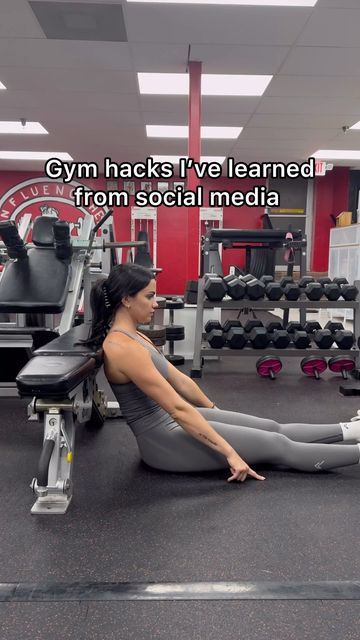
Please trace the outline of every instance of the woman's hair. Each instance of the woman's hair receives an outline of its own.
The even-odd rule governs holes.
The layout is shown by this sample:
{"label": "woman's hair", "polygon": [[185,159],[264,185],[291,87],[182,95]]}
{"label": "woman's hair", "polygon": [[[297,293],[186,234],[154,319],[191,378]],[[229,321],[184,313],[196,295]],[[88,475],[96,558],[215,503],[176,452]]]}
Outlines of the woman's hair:
{"label": "woman's hair", "polygon": [[90,304],[92,312],[92,324],[90,336],[84,343],[91,345],[100,346],[105,338],[110,326],[110,323],[115,312],[122,303],[122,299],[127,296],[133,296],[146,287],[155,276],[152,271],[136,264],[121,264],[114,267],[107,278],[103,278],[96,281],[93,286],[90,295]]}

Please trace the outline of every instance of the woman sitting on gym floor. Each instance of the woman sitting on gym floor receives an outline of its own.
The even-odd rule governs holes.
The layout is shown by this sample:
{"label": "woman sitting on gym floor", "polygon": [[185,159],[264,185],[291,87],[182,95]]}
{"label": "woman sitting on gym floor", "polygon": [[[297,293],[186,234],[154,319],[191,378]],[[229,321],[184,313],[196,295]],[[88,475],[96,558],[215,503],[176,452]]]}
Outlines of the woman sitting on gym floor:
{"label": "woman sitting on gym floor", "polygon": [[[93,319],[89,344],[103,345],[105,373],[120,405],[124,417],[136,437],[142,459],[149,465],[158,469],[176,472],[191,472],[222,469],[230,466],[231,474],[228,480],[244,481],[248,475],[258,480],[265,480],[250,466],[263,463],[281,464],[302,471],[326,470],[360,463],[360,421],[336,424],[313,425],[296,423],[281,425],[272,420],[220,409],[206,396],[194,381],[171,365],[147,337],[137,331],[137,325],[149,323],[157,307],[155,279],[151,271],[133,263],[115,266],[107,279],[98,280],[92,289],[91,300]],[[334,444],[345,440],[355,442],[346,446]]]}

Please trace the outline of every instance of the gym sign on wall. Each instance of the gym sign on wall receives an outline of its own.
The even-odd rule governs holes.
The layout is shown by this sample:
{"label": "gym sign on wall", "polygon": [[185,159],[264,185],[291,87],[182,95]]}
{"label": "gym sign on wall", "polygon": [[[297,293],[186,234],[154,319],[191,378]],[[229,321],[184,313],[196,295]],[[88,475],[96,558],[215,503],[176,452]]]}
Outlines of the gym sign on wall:
{"label": "gym sign on wall", "polygon": [[[78,208],[74,206],[73,190],[81,184],[76,181],[66,184],[61,180],[52,180],[40,177],[24,181],[10,188],[0,199],[0,220],[13,220],[19,224],[23,215],[31,213],[33,219],[41,215],[56,217],[69,222],[72,235],[79,235],[81,231],[82,221],[85,215],[93,215],[96,223],[104,216],[108,209],[107,207],[98,207],[94,205]],[[81,185],[86,189],[86,185]]]}

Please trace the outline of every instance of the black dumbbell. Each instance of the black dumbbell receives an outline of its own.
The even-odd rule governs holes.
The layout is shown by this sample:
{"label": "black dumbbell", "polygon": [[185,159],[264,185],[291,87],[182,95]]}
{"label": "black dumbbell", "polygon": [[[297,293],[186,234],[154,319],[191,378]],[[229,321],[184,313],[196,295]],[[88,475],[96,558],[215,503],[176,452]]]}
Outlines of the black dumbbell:
{"label": "black dumbbell", "polygon": [[282,323],[279,321],[269,321],[265,326],[268,333],[270,334],[274,332],[276,330],[282,330],[283,328]]}
{"label": "black dumbbell", "polygon": [[242,327],[232,327],[226,334],[226,344],[229,348],[234,349],[242,349],[247,342],[247,335]]}
{"label": "black dumbbell", "polygon": [[273,276],[269,275],[264,275],[260,277],[260,281],[264,283],[266,286],[269,283],[274,281],[274,280]]}
{"label": "black dumbbell", "polygon": [[284,329],[275,329],[271,335],[271,339],[273,344],[275,348],[282,349],[287,348],[290,343],[291,339],[289,333]]}
{"label": "black dumbbell", "polygon": [[275,348],[282,349],[286,348],[290,344],[291,339],[287,331],[283,327],[281,321],[271,321],[266,324],[266,329],[273,344]]}
{"label": "black dumbbell", "polygon": [[347,279],[344,277],[334,277],[333,280],[333,282],[339,286],[347,284],[349,284]]}
{"label": "black dumbbell", "polygon": [[285,297],[287,300],[291,300],[293,301],[298,300],[301,294],[301,290],[298,285],[294,282],[285,285],[283,289]]}
{"label": "black dumbbell", "polygon": [[310,377],[314,377],[315,379],[319,379],[321,374],[326,370],[327,364],[325,358],[317,356],[309,356],[302,359],[301,364],[301,368],[304,374]]}
{"label": "black dumbbell", "polygon": [[328,365],[330,370],[335,373],[341,373],[344,379],[348,379],[348,372],[353,370],[355,367],[355,363],[353,359],[345,356],[335,356],[328,361]]}
{"label": "black dumbbell", "polygon": [[217,320],[208,320],[205,325],[204,329],[206,333],[210,333],[213,329],[223,330],[222,329],[221,323]]}
{"label": "black dumbbell", "polygon": [[256,362],[256,367],[258,374],[262,377],[268,377],[271,379],[275,379],[276,374],[280,372],[282,368],[282,364],[280,359],[276,357],[272,356],[264,356]]}
{"label": "black dumbbell", "polygon": [[344,327],[342,323],[340,322],[328,321],[325,326],[324,329],[326,329],[330,330],[333,335],[336,331],[343,330],[344,330]]}
{"label": "black dumbbell", "polygon": [[240,276],[239,276],[243,281],[247,283],[247,282],[251,280],[256,279],[255,276],[249,273],[248,274]]}
{"label": "black dumbbell", "polygon": [[250,333],[254,327],[262,327],[264,326],[262,322],[262,321],[259,320],[254,318],[254,319],[249,320],[245,323],[244,328],[244,329],[246,333]]}
{"label": "black dumbbell", "polygon": [[213,329],[208,333],[206,334],[206,338],[211,347],[215,349],[220,349],[225,345],[226,339],[224,332],[220,329]]}
{"label": "black dumbbell", "polygon": [[269,299],[269,300],[276,301],[280,300],[283,294],[283,290],[279,282],[271,282],[266,285],[265,291],[266,295]]}
{"label": "black dumbbell", "polygon": [[303,276],[299,281],[299,286],[302,290],[303,289],[310,283],[315,281],[313,277],[309,276]]}
{"label": "black dumbbell", "polygon": [[338,330],[333,333],[334,340],[338,347],[338,348],[346,350],[351,349],[353,345],[355,340],[353,332],[348,330]]}
{"label": "black dumbbell", "polygon": [[310,282],[305,288],[305,293],[309,300],[313,301],[317,301],[320,300],[323,295],[324,291],[322,285],[318,282]]}
{"label": "black dumbbell", "polygon": [[212,301],[221,301],[227,292],[227,286],[222,277],[215,275],[211,274],[207,274],[205,277],[204,291],[208,299]]}
{"label": "black dumbbell", "polygon": [[222,278],[226,284],[227,288],[227,292],[230,297],[235,300],[239,300],[245,297],[246,291],[246,284],[235,275],[229,275]]}
{"label": "black dumbbell", "polygon": [[329,277],[321,277],[320,279],[319,277],[317,281],[321,284],[322,288],[323,287],[327,284],[331,284],[332,282],[331,278]]}
{"label": "black dumbbell", "polygon": [[234,319],[228,319],[223,323],[222,328],[224,332],[225,333],[226,333],[233,327],[240,327],[242,326],[240,320]]}
{"label": "black dumbbell", "polygon": [[270,341],[270,337],[265,327],[254,327],[249,334],[249,339],[253,348],[256,349],[263,349],[267,347]]}
{"label": "black dumbbell", "polygon": [[335,283],[328,283],[323,285],[324,294],[328,300],[333,301],[337,301],[341,294],[341,290],[339,286]]}
{"label": "black dumbbell", "polygon": [[292,321],[287,324],[286,329],[289,334],[293,334],[296,331],[304,331],[304,327],[303,326],[300,322],[296,321]]}
{"label": "black dumbbell", "polygon": [[329,349],[332,345],[334,341],[334,336],[329,329],[321,329],[316,331],[315,332],[313,338],[316,345],[321,349]]}
{"label": "black dumbbell", "polygon": [[304,330],[309,334],[313,334],[315,331],[323,329],[318,321],[307,321],[304,325]]}
{"label": "black dumbbell", "polygon": [[280,281],[280,285],[283,290],[287,284],[292,283],[294,282],[292,277],[290,276],[284,276]]}
{"label": "black dumbbell", "polygon": [[305,332],[307,331],[295,331],[292,339],[294,346],[298,349],[305,349],[309,347],[310,345],[310,340],[309,335]]}
{"label": "black dumbbell", "polygon": [[184,296],[184,302],[187,304],[197,304],[198,286],[198,280],[189,280],[186,284],[186,288]]}
{"label": "black dumbbell", "polygon": [[251,300],[257,300],[263,298],[265,293],[266,288],[265,284],[256,278],[251,279],[253,280],[248,280],[246,284],[246,296]]}
{"label": "black dumbbell", "polygon": [[340,288],[343,299],[347,301],[354,301],[357,297],[359,292],[356,286],[354,285],[347,284],[343,284]]}

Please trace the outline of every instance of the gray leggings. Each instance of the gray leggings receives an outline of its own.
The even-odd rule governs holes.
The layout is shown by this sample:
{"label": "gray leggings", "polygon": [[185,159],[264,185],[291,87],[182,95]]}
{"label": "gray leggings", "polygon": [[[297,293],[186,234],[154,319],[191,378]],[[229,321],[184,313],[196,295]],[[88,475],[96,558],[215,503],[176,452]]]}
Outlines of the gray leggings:
{"label": "gray leggings", "polygon": [[[359,463],[360,450],[357,444],[334,444],[343,440],[340,424],[315,425],[294,423],[281,425],[274,421],[240,413],[215,409],[200,408],[199,411],[221,436],[225,438],[249,465],[267,463],[286,466],[297,470],[310,472],[351,465]],[[181,427],[177,425],[171,428],[159,425],[138,436],[137,440],[142,459],[151,466],[163,470],[177,472],[191,472],[224,469],[228,467],[225,457],[192,437]]]}

